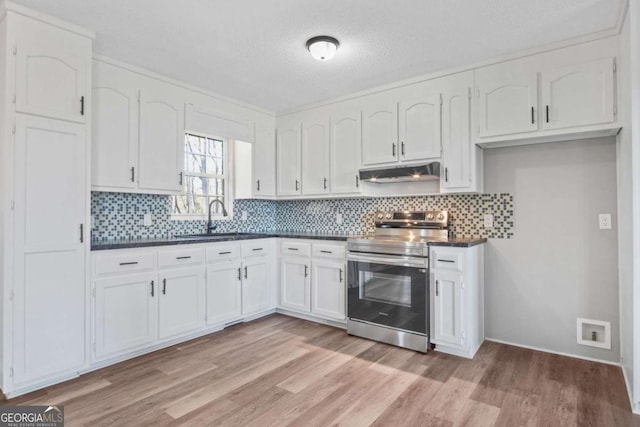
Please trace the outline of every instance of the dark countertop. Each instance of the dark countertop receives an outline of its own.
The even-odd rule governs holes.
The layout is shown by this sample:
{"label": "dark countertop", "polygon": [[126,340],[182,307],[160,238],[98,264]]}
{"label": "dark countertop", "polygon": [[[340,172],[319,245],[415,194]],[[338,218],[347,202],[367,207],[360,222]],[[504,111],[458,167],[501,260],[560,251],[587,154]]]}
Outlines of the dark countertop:
{"label": "dark countertop", "polygon": [[344,241],[344,243],[350,235],[344,234],[302,233],[300,232],[269,232],[267,233],[223,233],[202,237],[186,237],[176,236],[171,238],[167,237],[163,238],[150,238],[107,240],[92,240],[91,245],[91,251],[123,249],[190,244],[210,243],[229,241],[236,241],[279,237],[285,238],[321,240]]}
{"label": "dark countertop", "polygon": [[429,243],[430,246],[438,246],[459,247],[470,247],[485,243],[487,242],[487,238],[450,238],[446,241],[434,242]]}

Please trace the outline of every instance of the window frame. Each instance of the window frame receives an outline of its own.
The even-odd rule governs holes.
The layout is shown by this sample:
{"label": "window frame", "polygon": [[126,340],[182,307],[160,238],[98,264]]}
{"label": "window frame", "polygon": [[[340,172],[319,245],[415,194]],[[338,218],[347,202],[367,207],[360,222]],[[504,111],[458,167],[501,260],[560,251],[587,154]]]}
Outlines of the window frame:
{"label": "window frame", "polygon": [[[231,220],[233,216],[234,191],[233,180],[234,173],[233,166],[234,149],[233,140],[231,139],[203,132],[185,129],[184,134],[184,139],[182,144],[183,156],[187,157],[186,148],[187,136],[193,136],[213,140],[222,141],[224,147],[223,170],[226,172],[222,175],[210,174],[203,174],[196,172],[190,172],[184,169],[185,160],[183,158],[183,176],[186,182],[186,177],[207,177],[224,180],[224,193],[223,202],[228,214],[227,218],[220,213],[212,213],[211,220],[222,221]],[[208,220],[208,212],[200,214],[188,213],[174,213],[175,197],[179,197],[185,194],[183,186],[183,191],[178,195],[172,196],[172,203],[170,219],[179,221],[204,220]]]}

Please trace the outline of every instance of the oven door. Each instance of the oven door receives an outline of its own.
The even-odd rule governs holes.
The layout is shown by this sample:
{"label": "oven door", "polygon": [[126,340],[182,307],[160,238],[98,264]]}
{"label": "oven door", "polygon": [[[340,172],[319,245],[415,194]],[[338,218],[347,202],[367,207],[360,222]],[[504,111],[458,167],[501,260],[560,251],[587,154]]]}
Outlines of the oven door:
{"label": "oven door", "polygon": [[348,315],[350,319],[358,320],[427,335],[428,327],[428,260],[424,258],[355,253],[348,253]]}

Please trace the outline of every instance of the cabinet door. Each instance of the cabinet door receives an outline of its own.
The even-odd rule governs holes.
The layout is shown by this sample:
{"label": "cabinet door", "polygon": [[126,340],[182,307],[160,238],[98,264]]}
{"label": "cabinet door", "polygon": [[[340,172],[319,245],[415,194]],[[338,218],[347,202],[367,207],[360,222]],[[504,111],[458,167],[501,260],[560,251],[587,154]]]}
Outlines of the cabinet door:
{"label": "cabinet door", "polygon": [[432,96],[417,98],[400,102],[399,109],[400,160],[411,161],[438,158],[440,157],[441,140],[441,132],[440,109],[441,99],[440,95],[432,95]]}
{"label": "cabinet door", "polygon": [[241,266],[239,262],[233,263],[223,263],[219,265],[214,265],[207,268],[206,287],[206,311],[207,325],[211,325],[224,323],[236,320],[241,317],[241,295]]}
{"label": "cabinet door", "polygon": [[476,78],[479,102],[478,109],[479,137],[489,137],[519,133],[531,132],[538,130],[537,109],[538,103],[537,92],[538,94],[537,73],[533,72],[500,71],[491,66],[477,71]]}
{"label": "cabinet door", "polygon": [[432,295],[434,296],[434,340],[437,342],[458,345],[463,344],[463,304],[462,275],[458,273],[434,271],[434,290]]}
{"label": "cabinet door", "polygon": [[184,157],[184,103],[171,93],[172,88],[158,87],[154,89],[142,90],[140,94],[140,127],[139,150],[139,188],[172,194],[182,192]]}
{"label": "cabinet door", "polygon": [[86,122],[87,107],[89,91],[87,86],[91,57],[91,40],[87,38],[39,21],[20,15],[12,15],[12,21],[15,25],[16,66],[15,70],[16,96],[15,111],[82,123]]}
{"label": "cabinet door", "polygon": [[157,321],[158,317],[158,282],[155,273],[147,273],[100,280],[95,282],[95,355],[97,359],[114,356],[142,347],[150,345],[157,339],[158,329]]}
{"label": "cabinet door", "polygon": [[311,287],[312,293],[312,312],[321,316],[339,320],[344,320],[346,307],[345,296],[346,291],[345,284],[345,267],[343,263],[332,261],[316,260],[314,259],[312,265],[312,283]]}
{"label": "cabinet door", "polygon": [[179,336],[199,329],[204,326],[204,304],[205,298],[204,267],[184,269],[168,270],[160,272],[159,295],[159,335],[160,339]]}
{"label": "cabinet door", "polygon": [[397,103],[390,103],[385,105],[370,106],[363,109],[363,165],[370,166],[388,163],[393,163],[397,161],[399,152],[398,141],[398,124]]}
{"label": "cabinet door", "polygon": [[267,310],[271,308],[271,296],[269,282],[269,275],[268,258],[264,257],[254,257],[243,260],[242,302],[242,314],[245,316]]}
{"label": "cabinet door", "polygon": [[301,195],[300,170],[301,154],[300,125],[291,125],[293,126],[277,128],[277,181],[278,195]]}
{"label": "cabinet door", "polygon": [[283,257],[281,260],[281,292],[280,299],[281,307],[297,311],[310,312],[310,283],[309,276],[310,270],[309,265],[311,261],[307,258]]}
{"label": "cabinet door", "polygon": [[86,138],[84,126],[46,118],[19,115],[16,120],[15,149],[15,181],[14,246],[11,250],[14,261],[13,287],[14,291],[12,344],[14,365],[14,380],[16,384],[32,382],[79,369],[84,364],[85,348],[85,254],[89,228],[82,225],[86,217],[86,203],[88,195],[86,167]]}
{"label": "cabinet door", "polygon": [[331,192],[335,194],[356,194],[361,192],[359,177],[359,170],[361,166],[361,115],[360,110],[348,113],[338,114],[331,118]]}
{"label": "cabinet door", "polygon": [[614,121],[614,61],[610,58],[564,67],[542,72],[542,97],[544,109],[543,129],[554,129],[578,126],[609,123]]}
{"label": "cabinet door", "polygon": [[136,185],[136,174],[138,139],[138,88],[130,73],[102,63],[94,63],[92,126],[92,187],[106,187],[110,189],[134,189]]}
{"label": "cabinet door", "polygon": [[470,135],[470,114],[469,89],[465,88],[443,94],[442,117],[442,155],[443,167],[441,179],[441,192],[462,191],[467,189],[471,186],[472,168],[472,152],[473,146]]}
{"label": "cabinet door", "polygon": [[329,168],[330,164],[329,123],[328,119],[304,121],[302,125],[302,171],[303,195],[320,195],[329,193],[329,180],[330,172]]}
{"label": "cabinet door", "polygon": [[253,193],[254,197],[275,197],[276,193],[276,157],[275,134],[275,129],[266,125],[256,124],[255,140],[252,151],[253,173],[254,178],[253,189]]}

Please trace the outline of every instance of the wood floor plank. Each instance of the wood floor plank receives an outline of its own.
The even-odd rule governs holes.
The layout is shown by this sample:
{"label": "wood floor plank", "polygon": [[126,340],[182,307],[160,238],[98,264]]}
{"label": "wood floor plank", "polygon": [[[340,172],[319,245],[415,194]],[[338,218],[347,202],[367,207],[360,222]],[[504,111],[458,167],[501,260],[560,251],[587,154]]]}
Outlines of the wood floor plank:
{"label": "wood floor plank", "polygon": [[632,415],[620,366],[608,365],[494,343],[486,341],[472,360],[435,352],[424,354],[350,336],[340,329],[280,315],[272,315],[246,324],[238,324],[221,331],[85,374],[78,378],[0,403],[4,405],[44,404],[64,404],[67,426],[207,426],[216,425],[249,427],[346,425],[351,426],[583,426],[640,426],[640,417]]}

